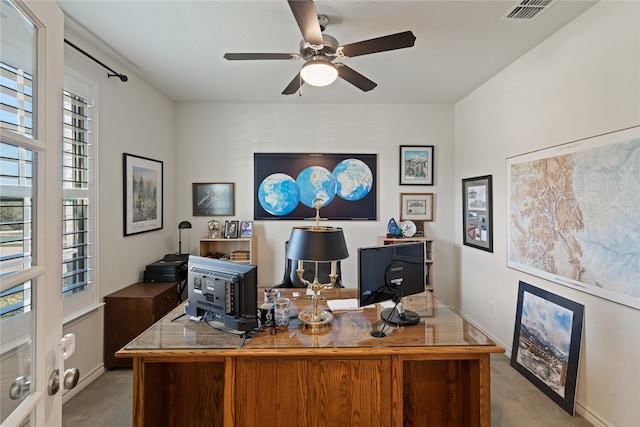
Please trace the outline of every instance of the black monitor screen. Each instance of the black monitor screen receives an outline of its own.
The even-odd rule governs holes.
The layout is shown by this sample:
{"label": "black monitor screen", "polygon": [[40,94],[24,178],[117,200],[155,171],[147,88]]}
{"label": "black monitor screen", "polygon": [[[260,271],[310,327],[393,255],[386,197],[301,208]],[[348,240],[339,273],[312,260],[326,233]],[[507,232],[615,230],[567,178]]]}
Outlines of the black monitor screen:
{"label": "black monitor screen", "polygon": [[413,242],[400,244],[363,248],[358,248],[358,266],[359,272],[358,279],[359,301],[360,307],[419,293],[426,291],[425,248],[424,242]]}
{"label": "black monitor screen", "polygon": [[188,285],[189,301],[185,309],[185,313],[197,317],[201,316],[206,320],[213,320],[221,322],[228,328],[243,331],[247,331],[257,327],[257,267],[253,265],[190,255],[188,265]]}

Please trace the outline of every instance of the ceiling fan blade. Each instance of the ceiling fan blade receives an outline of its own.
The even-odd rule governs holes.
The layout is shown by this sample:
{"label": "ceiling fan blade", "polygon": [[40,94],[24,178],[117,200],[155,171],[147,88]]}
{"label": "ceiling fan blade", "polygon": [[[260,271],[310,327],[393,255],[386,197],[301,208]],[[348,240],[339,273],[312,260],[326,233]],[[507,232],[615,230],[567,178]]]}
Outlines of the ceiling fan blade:
{"label": "ceiling fan blade", "polygon": [[281,53],[226,53],[224,56],[225,59],[230,60],[292,60],[299,59],[299,54]]}
{"label": "ceiling fan blade", "polygon": [[335,63],[338,72],[338,76],[365,92],[369,91],[375,88],[377,84],[362,75],[351,68],[341,63]]}
{"label": "ceiling fan blade", "polygon": [[374,53],[411,47],[414,46],[416,38],[414,34],[410,31],[404,32],[376,38],[344,45],[339,49],[345,57],[352,57]]}
{"label": "ceiling fan blade", "polygon": [[299,27],[306,43],[313,47],[320,46],[324,43],[318,18],[314,2],[311,0],[288,0],[288,3]]}
{"label": "ceiling fan blade", "polygon": [[301,77],[299,72],[284,90],[282,93],[284,95],[288,95],[295,94],[300,88],[304,82],[301,78]]}

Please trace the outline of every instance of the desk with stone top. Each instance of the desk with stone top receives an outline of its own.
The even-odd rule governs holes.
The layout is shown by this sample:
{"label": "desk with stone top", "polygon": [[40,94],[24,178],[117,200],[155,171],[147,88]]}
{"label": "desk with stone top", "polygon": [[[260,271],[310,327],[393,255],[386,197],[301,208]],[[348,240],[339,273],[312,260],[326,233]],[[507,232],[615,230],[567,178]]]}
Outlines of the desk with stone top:
{"label": "desk with stone top", "polygon": [[[117,353],[117,357],[131,357],[134,361],[133,426],[165,425],[174,426],[295,426],[299,427],[342,426],[392,427],[411,426],[490,426],[490,354],[505,352],[480,330],[434,297],[430,292],[403,299],[404,307],[420,314],[421,320],[418,325],[400,328],[387,326],[385,338],[373,338],[369,332],[383,328],[377,307],[335,313],[330,327],[318,333],[306,331],[297,319],[292,319],[287,330],[271,334],[267,330],[244,342],[239,336],[219,331],[180,315],[184,305],[179,306]],[[291,297],[293,313],[310,305],[303,290],[281,289],[283,296]],[[354,298],[355,289],[333,289],[320,292],[327,299]],[[300,292],[300,297],[293,297],[293,292]]]}

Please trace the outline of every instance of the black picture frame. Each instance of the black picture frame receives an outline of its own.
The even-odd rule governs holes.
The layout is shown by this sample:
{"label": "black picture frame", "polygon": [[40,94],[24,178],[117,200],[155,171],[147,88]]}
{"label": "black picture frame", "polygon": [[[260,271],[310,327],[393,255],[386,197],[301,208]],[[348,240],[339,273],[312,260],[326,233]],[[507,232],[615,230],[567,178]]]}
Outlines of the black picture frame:
{"label": "black picture frame", "polygon": [[401,145],[399,159],[400,160],[399,169],[400,173],[399,180],[399,185],[421,185],[434,186],[434,145]]}
{"label": "black picture frame", "polygon": [[123,153],[123,234],[126,236],[163,229],[163,162],[132,154]]}
{"label": "black picture frame", "polygon": [[574,416],[576,386],[581,343],[584,309],[583,305],[520,281],[519,286],[512,351],[510,364],[563,409]]}
{"label": "black picture frame", "polygon": [[192,200],[193,216],[235,216],[235,184],[227,182],[225,183],[192,183]]}
{"label": "black picture frame", "polygon": [[226,238],[234,239],[238,238],[239,221],[235,220],[227,220],[229,221],[225,221],[224,236]]}
{"label": "black picture frame", "polygon": [[290,197],[286,193],[290,194],[297,189],[297,179],[308,167],[323,167],[333,176],[336,169],[342,170],[343,165],[354,164],[365,172],[360,189],[356,188],[357,192],[351,194],[358,194],[363,197],[351,200],[340,195],[341,187],[337,187],[336,194],[331,201],[320,209],[321,218],[331,220],[377,220],[377,154],[325,153],[254,153],[254,220],[296,220],[311,219],[316,216],[316,210],[298,199],[287,201],[287,209],[279,209],[279,206],[265,208],[262,204],[265,200],[261,200],[261,185],[267,185],[269,181],[275,178],[283,178],[291,188],[288,192],[283,191],[283,197]]}
{"label": "black picture frame", "polygon": [[490,252],[493,252],[493,224],[492,193],[492,175],[486,175],[484,176],[462,179],[463,233],[463,244],[472,247]]}

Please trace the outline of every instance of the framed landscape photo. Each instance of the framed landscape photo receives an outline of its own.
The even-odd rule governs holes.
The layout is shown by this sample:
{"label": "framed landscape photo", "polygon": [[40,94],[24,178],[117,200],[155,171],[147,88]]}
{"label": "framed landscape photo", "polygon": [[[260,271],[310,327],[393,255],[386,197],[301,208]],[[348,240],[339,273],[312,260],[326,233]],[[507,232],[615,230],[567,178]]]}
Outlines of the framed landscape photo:
{"label": "framed landscape photo", "polygon": [[400,217],[400,221],[410,220],[425,221],[433,221],[433,193],[400,193],[400,200],[401,210]]}
{"label": "framed landscape photo", "polygon": [[510,364],[569,414],[573,416],[581,341],[584,310],[585,306],[520,281],[519,286],[512,352]]}
{"label": "framed landscape photo", "polygon": [[462,179],[463,211],[463,244],[469,246],[490,252],[493,252],[492,205],[492,175]]}
{"label": "framed landscape photo", "polygon": [[123,153],[123,196],[124,236],[162,229],[163,225],[163,162],[135,155]]}
{"label": "framed landscape photo", "polygon": [[411,145],[400,146],[400,176],[399,185],[434,185],[434,146],[430,145],[423,146]]}
{"label": "framed landscape photo", "polygon": [[192,192],[193,216],[232,216],[235,214],[234,183],[192,183]]}

